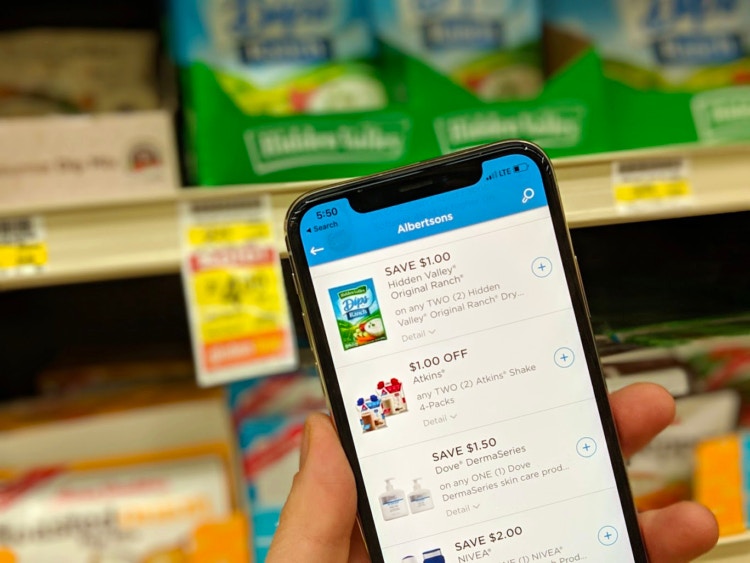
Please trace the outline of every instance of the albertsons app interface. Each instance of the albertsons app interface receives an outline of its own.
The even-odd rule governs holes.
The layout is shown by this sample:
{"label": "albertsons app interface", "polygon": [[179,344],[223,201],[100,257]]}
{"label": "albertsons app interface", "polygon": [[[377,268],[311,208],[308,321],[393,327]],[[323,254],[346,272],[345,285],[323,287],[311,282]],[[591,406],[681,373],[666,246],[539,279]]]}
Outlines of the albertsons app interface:
{"label": "albertsons app interface", "polygon": [[633,561],[629,539],[545,197],[541,176],[534,162],[519,154],[484,162],[482,179],[474,186],[364,214],[353,211],[346,199],[313,208],[302,219],[303,240],[374,519],[387,563],[495,562],[507,563],[599,561],[616,562]]}

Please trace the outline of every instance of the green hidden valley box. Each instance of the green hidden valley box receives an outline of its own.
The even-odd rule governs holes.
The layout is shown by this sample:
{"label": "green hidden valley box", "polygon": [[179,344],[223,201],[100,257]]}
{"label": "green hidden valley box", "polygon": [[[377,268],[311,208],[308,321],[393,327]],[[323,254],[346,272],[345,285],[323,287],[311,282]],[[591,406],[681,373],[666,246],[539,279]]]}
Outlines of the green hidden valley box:
{"label": "green hidden valley box", "polygon": [[750,3],[744,0],[686,1],[680,0],[544,0],[545,17],[549,34],[555,38],[556,49],[569,52],[594,48],[603,59],[607,121],[612,124],[613,149],[625,149],[684,143],[721,143],[747,140],[750,136]]}
{"label": "green hidden valley box", "polygon": [[546,74],[540,2],[530,0],[487,0],[469,4],[452,0],[437,2],[365,0],[172,0],[170,21],[173,49],[181,71],[191,182],[203,185],[317,180],[365,175],[469,147],[509,138],[524,138],[538,143],[554,157],[611,150],[600,59],[592,48],[577,50],[572,57],[561,57],[553,75]]}

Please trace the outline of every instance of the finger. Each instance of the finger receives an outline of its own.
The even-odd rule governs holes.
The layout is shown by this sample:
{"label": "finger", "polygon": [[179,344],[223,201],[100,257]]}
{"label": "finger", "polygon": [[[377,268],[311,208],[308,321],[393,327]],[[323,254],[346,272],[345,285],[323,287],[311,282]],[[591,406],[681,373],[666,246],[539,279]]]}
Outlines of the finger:
{"label": "finger", "polygon": [[356,514],[356,488],[352,473],[329,418],[321,414],[316,414],[309,417],[306,423],[301,458],[301,467],[294,479],[292,489],[281,515],[279,524],[267,558],[268,563],[285,563],[292,561],[299,563],[347,563],[349,555],[351,534]]}
{"label": "finger", "polygon": [[674,420],[675,412],[674,400],[671,396],[663,387],[648,383],[637,383],[610,394],[610,402],[624,456],[629,457],[641,449]]}
{"label": "finger", "polygon": [[681,502],[663,509],[648,511],[639,515],[640,525],[651,563],[686,563],[709,551],[718,541],[718,526],[715,518],[709,510],[699,504],[690,502]]}

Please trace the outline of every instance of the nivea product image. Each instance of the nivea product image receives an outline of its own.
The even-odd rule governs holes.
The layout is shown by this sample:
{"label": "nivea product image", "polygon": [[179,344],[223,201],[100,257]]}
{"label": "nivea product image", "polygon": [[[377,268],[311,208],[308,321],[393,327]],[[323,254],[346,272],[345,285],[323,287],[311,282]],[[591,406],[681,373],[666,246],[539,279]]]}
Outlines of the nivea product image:
{"label": "nivea product image", "polygon": [[446,563],[445,557],[442,554],[441,549],[433,549],[423,553],[423,563]]}

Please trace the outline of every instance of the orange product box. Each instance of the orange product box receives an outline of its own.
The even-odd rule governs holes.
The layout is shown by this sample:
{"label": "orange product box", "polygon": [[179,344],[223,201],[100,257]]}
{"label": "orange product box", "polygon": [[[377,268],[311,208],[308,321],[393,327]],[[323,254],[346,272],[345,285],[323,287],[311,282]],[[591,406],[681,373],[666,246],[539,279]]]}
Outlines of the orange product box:
{"label": "orange product box", "polygon": [[695,487],[695,499],[709,508],[715,515],[719,524],[720,534],[724,536],[744,532],[748,527],[750,508],[747,492],[750,481],[750,434],[738,433],[704,441],[696,448]]}

